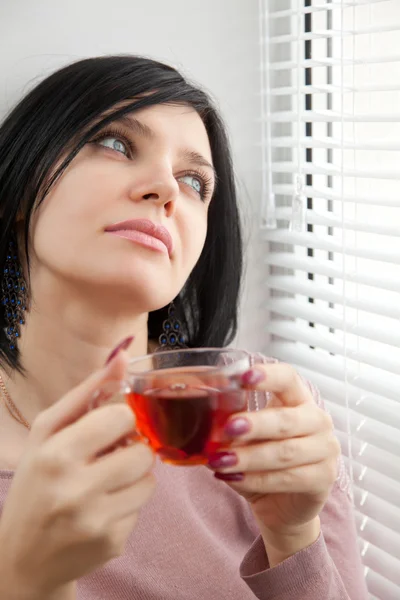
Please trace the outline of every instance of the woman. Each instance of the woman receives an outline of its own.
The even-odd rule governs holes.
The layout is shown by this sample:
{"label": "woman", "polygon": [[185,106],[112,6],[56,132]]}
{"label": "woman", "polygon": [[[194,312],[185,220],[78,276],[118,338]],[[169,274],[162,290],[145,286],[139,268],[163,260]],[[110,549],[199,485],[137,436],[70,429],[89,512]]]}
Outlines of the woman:
{"label": "woman", "polygon": [[226,598],[360,600],[366,597],[345,474],[337,471],[339,447],[314,387],[302,381],[289,366],[254,356],[252,369],[243,375],[243,386],[258,392],[260,402],[272,393],[268,408],[240,415],[227,424],[227,433],[236,439],[235,450],[210,457],[209,467],[174,468],[158,461],[145,444],[120,445],[136,424],[127,406],[102,406],[87,412],[93,393],[109,380],[124,379],[128,359],[157,349],[159,342],[177,342],[162,333],[162,325],[173,300],[188,346],[225,346],[235,335],[242,254],[239,221],[228,144],[220,118],[206,95],[183,79],[173,68],[146,59],[124,56],[87,59],[68,66],[41,83],[12,111],[0,129],[0,190],[1,224],[0,259],[3,272],[3,303],[1,340],[0,499],[3,507],[0,523],[0,597],[8,600],[136,599]]}

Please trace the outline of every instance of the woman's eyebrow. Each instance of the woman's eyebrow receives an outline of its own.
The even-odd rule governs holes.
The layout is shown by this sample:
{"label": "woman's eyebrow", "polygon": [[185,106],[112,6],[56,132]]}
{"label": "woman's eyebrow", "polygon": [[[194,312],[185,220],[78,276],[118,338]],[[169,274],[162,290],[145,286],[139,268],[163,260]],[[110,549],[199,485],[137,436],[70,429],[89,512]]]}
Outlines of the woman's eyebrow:
{"label": "woman's eyebrow", "polygon": [[133,133],[145,138],[150,139],[154,138],[154,132],[150,127],[136,119],[132,117],[124,116],[124,115],[115,120],[114,123],[119,123],[132,131]]}
{"label": "woman's eyebrow", "polygon": [[186,149],[181,151],[180,155],[183,160],[195,166],[201,166],[206,167],[212,170],[215,181],[217,180],[217,174],[214,166],[202,155],[196,151],[192,150]]}
{"label": "woman's eyebrow", "polygon": [[[132,117],[122,116],[113,122],[121,124],[130,130],[135,134],[148,139],[154,139],[155,135],[153,130],[147,125]],[[195,166],[201,166],[209,168],[213,173],[215,181],[217,180],[217,174],[215,168],[203,155],[196,151],[188,149],[185,149],[180,152],[180,157],[185,161]]]}

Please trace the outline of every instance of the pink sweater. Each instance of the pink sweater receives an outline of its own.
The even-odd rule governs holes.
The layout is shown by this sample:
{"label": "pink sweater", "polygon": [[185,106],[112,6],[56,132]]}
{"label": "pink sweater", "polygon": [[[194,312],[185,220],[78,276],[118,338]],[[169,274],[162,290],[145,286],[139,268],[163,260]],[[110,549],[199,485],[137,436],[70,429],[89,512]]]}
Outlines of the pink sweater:
{"label": "pink sweater", "polygon": [[[274,568],[270,568],[263,543],[248,503],[224,483],[216,480],[206,467],[174,467],[157,460],[155,470],[158,485],[155,494],[141,512],[138,523],[130,537],[125,554],[78,582],[78,600],[253,600],[257,598],[261,600],[364,600],[368,598],[363,576],[351,503],[348,493],[347,473],[342,469],[328,501],[321,514],[322,534],[312,546],[298,553]],[[13,472],[0,470],[0,511],[12,481]],[[318,402],[317,390],[312,388]]]}

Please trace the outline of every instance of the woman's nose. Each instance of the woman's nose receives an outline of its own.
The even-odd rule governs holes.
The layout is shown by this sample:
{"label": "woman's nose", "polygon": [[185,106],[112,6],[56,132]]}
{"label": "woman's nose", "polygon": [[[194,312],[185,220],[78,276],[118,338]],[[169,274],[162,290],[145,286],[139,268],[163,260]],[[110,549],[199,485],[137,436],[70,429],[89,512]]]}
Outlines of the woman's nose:
{"label": "woman's nose", "polygon": [[164,207],[168,213],[172,213],[175,208],[179,193],[179,185],[173,175],[166,174],[161,176],[149,178],[146,182],[138,185],[133,184],[130,196],[135,202],[146,201],[152,201]]}

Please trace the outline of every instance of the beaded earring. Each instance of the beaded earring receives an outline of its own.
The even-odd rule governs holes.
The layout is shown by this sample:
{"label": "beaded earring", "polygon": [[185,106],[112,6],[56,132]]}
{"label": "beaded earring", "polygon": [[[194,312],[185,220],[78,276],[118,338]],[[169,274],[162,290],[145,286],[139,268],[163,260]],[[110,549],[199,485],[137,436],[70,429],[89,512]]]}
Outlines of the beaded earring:
{"label": "beaded earring", "polygon": [[10,240],[3,271],[3,275],[1,287],[2,291],[2,302],[6,327],[5,328],[6,335],[8,339],[10,349],[14,351],[21,332],[21,327],[24,323],[24,313],[26,309],[26,303],[27,299],[26,290],[26,285],[23,274],[21,265],[19,261],[16,241]]}
{"label": "beaded earring", "polygon": [[176,317],[176,309],[172,301],[168,309],[168,318],[163,323],[163,330],[159,338],[159,346],[161,350],[166,350],[177,349],[186,347],[185,340],[182,330],[182,324]]}

